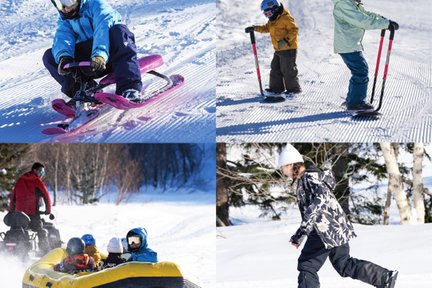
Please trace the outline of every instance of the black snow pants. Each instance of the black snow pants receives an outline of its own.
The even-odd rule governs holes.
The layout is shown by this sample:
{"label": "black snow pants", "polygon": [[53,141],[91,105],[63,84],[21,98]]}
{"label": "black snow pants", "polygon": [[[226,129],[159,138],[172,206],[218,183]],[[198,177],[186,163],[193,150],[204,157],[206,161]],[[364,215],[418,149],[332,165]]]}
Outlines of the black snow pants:
{"label": "black snow pants", "polygon": [[298,260],[298,269],[299,273],[298,282],[298,288],[319,288],[320,286],[318,272],[328,257],[335,270],[343,277],[349,277],[360,280],[371,285],[378,286],[382,284],[382,277],[384,273],[390,271],[373,263],[366,261],[353,258],[349,255],[349,243],[336,247],[330,249],[326,249],[318,234],[313,230],[308,237],[304,247]]}
{"label": "black snow pants", "polygon": [[275,52],[271,63],[270,80],[269,87],[273,92],[278,93],[284,92],[284,91],[296,93],[301,92],[301,89],[297,75],[298,75],[298,72],[296,64],[296,56],[297,52],[296,48],[291,50],[284,50]]}
{"label": "black snow pants", "polygon": [[29,225],[29,228],[33,231],[37,233],[39,250],[45,253],[46,253],[50,250],[50,246],[48,240],[48,232],[47,230],[43,228],[43,223],[41,219],[39,214],[34,215],[30,216],[31,221]]}
{"label": "black snow pants", "polygon": [[[110,43],[109,56],[104,74],[114,72],[116,81],[116,94],[121,95],[123,91],[130,89],[141,91],[142,87],[140,68],[138,61],[134,35],[124,24],[118,24],[112,26],[109,30]],[[79,88],[79,83],[75,83],[75,81],[71,75],[60,76],[57,71],[58,64],[56,62],[52,53],[52,49],[48,49],[43,56],[43,62],[53,78],[62,86],[62,92],[72,98]],[[93,39],[88,41],[80,42],[75,45],[75,50],[74,61],[89,61],[91,57],[92,51]]]}

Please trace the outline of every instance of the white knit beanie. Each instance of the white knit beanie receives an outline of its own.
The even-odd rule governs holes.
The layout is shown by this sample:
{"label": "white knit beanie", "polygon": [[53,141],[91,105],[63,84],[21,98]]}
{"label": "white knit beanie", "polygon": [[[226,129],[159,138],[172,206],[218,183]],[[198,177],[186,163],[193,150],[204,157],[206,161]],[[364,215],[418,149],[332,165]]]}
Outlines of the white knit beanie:
{"label": "white knit beanie", "polygon": [[123,253],[123,250],[122,243],[121,239],[117,237],[114,237],[110,239],[107,247],[107,251],[110,253]]}
{"label": "white knit beanie", "polygon": [[280,154],[279,153],[278,166],[279,168],[286,165],[300,162],[304,162],[302,155],[300,154],[296,148],[290,144],[286,144],[288,145],[284,146]]}

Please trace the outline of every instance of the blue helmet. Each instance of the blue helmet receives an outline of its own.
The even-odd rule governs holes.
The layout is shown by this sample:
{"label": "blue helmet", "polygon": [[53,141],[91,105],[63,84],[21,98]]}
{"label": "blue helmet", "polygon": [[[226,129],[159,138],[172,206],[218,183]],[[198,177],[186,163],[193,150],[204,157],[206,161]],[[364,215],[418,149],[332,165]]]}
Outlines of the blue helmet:
{"label": "blue helmet", "polygon": [[96,245],[96,242],[94,237],[90,234],[86,234],[84,235],[80,238],[84,241],[85,245]]}
{"label": "blue helmet", "polygon": [[266,17],[268,18],[272,18],[281,5],[279,1],[277,0],[263,0],[261,4],[261,9]]}
{"label": "blue helmet", "polygon": [[77,237],[74,237],[70,239],[67,244],[67,248],[66,249],[70,257],[72,255],[80,254],[84,253],[85,245],[84,241],[81,239]]}

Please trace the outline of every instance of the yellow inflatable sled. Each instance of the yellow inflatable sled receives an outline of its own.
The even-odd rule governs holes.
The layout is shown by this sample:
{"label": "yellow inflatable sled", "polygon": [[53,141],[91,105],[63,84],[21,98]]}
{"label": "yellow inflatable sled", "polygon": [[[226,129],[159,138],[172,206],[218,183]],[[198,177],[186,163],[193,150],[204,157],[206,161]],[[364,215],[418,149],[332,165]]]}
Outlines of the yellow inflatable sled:
{"label": "yellow inflatable sled", "polygon": [[95,272],[83,272],[76,274],[70,274],[54,271],[53,267],[67,257],[67,252],[63,248],[58,248],[51,251],[28,269],[23,278],[23,288],[92,288],[121,288],[185,288],[200,287],[186,280],[175,263],[167,262],[152,263],[132,262],[127,262],[114,267]]}

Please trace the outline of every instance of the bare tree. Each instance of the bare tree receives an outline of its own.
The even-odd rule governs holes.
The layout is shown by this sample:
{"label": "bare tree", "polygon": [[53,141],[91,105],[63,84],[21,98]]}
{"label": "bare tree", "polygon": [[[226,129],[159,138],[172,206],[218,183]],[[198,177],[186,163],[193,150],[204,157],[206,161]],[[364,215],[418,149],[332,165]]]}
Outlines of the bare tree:
{"label": "bare tree", "polygon": [[423,193],[424,187],[423,189],[422,174],[422,169],[424,154],[424,145],[421,143],[414,143],[413,164],[413,168],[412,172],[413,176],[413,209],[415,212],[416,219],[415,219],[417,223],[424,223],[425,219],[425,209]]}
{"label": "bare tree", "polygon": [[228,200],[229,202],[228,193],[228,179],[221,170],[226,170],[226,143],[217,143],[216,148],[216,163],[217,167],[216,186],[216,210],[217,226],[230,226],[229,213],[229,207]]}
{"label": "bare tree", "polygon": [[384,210],[384,224],[387,225],[389,224],[389,209],[391,202],[391,196],[393,195],[396,201],[399,211],[402,224],[409,224],[411,219],[410,207],[405,193],[403,187],[402,179],[397,160],[399,146],[395,143],[381,142],[380,145],[382,150],[386,165],[388,176],[389,182],[388,187],[387,198]]}

